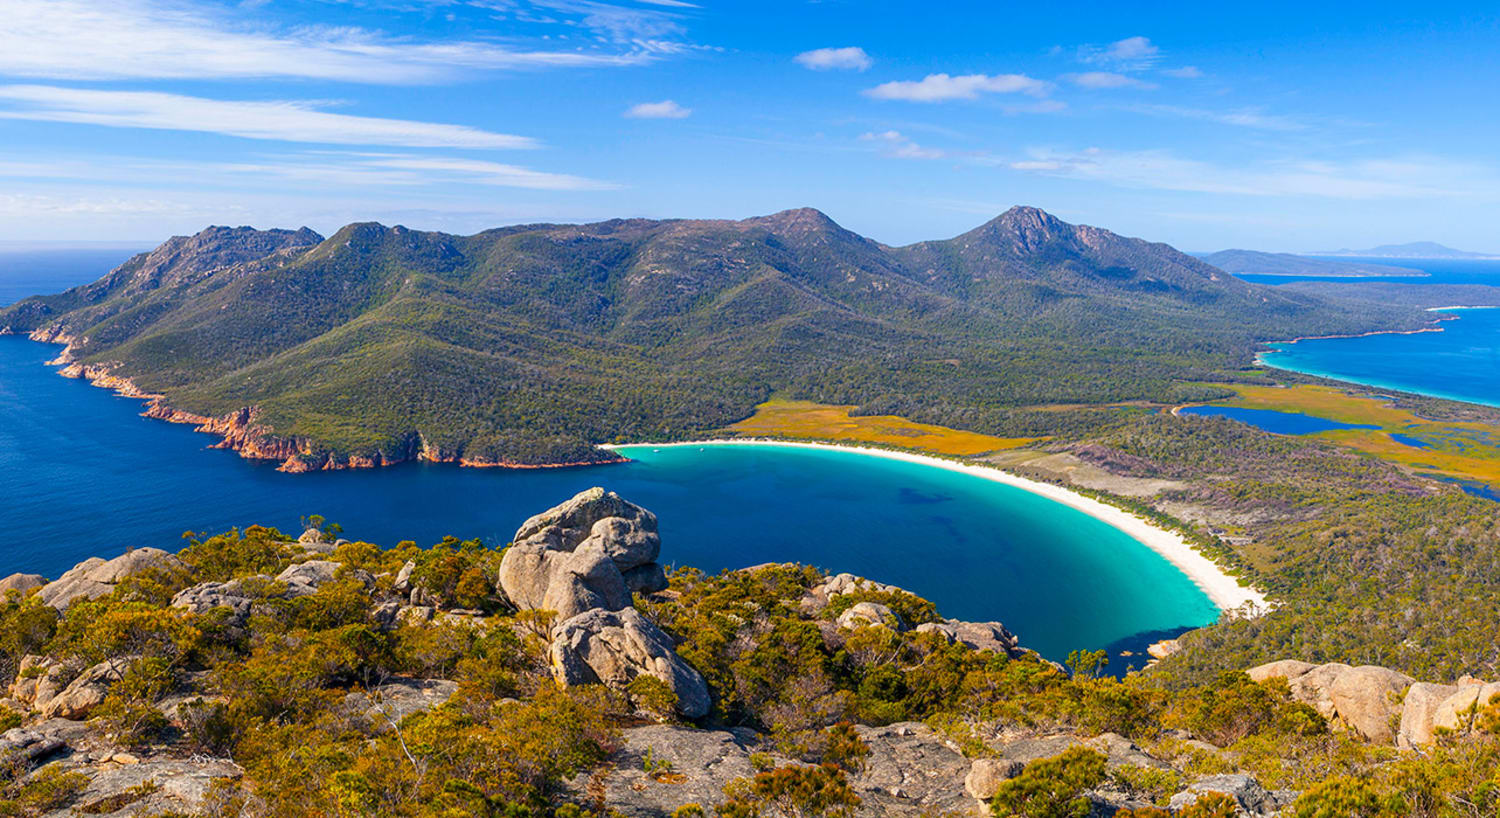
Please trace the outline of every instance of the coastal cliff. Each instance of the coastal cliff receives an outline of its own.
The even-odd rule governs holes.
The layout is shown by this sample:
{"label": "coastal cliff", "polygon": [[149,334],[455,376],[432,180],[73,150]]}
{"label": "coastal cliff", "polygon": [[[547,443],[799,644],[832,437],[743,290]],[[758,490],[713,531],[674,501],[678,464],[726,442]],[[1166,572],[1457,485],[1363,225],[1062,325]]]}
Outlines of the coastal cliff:
{"label": "coastal cliff", "polygon": [[210,448],[233,450],[246,459],[279,462],[278,471],[293,473],[386,467],[408,462],[455,464],[461,467],[531,469],[624,463],[627,459],[604,448],[593,449],[597,456],[553,463],[524,463],[466,453],[462,448],[450,450],[430,444],[421,433],[410,434],[395,453],[379,452],[341,454],[327,449],[311,438],[280,435],[260,421],[259,407],[243,407],[220,416],[212,417],[173,408],[165,403],[165,396],[142,389],[129,378],[113,374],[117,365],[79,363],[72,360],[72,339],[62,333],[37,330],[29,334],[32,340],[69,345],[50,364],[63,366],[58,372],[63,377],[86,380],[93,386],[112,390],[118,395],[148,401],[142,416],[172,423],[191,425],[195,431],[220,437]]}

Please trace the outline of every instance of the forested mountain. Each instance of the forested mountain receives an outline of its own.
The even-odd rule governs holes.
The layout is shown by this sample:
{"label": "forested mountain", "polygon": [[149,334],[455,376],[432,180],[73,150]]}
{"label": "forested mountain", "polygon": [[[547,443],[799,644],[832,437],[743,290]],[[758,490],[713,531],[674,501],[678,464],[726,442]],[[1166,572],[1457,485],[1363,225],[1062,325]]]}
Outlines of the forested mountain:
{"label": "forested mountain", "polygon": [[1018,207],[961,236],[894,249],[845,230],[817,210],[801,209],[740,221],[630,219],[583,225],[518,225],[464,237],[367,223],[349,225],[323,241],[315,232],[212,228],[132,259],[98,282],[57,295],[28,299],[0,312],[0,329],[71,344],[67,354],[86,371],[126,377],[176,410],[214,419],[253,406],[256,433],[289,440],[302,467],[423,457],[477,462],[550,463],[593,458],[593,443],[684,436],[738,420],[772,394],[857,404],[987,432],[1039,431],[1011,410],[1028,404],[1172,398],[1182,383],[1248,364],[1257,342],[1284,337],[1420,325],[1427,317],[1410,308],[1346,302],[1247,284],[1173,248],[1061,221],[1035,208]]}

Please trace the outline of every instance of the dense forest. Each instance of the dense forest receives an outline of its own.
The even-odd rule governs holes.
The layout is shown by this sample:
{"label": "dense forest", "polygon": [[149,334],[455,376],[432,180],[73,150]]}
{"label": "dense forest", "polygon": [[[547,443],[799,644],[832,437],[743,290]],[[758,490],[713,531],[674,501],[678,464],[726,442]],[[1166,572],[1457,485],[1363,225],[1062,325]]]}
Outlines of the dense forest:
{"label": "dense forest", "polygon": [[325,240],[313,232],[212,228],[134,258],[99,281],[59,295],[29,298],[0,312],[0,330],[68,343],[70,359],[132,380],[174,409],[213,418],[253,405],[258,432],[295,441],[294,456],[314,467],[355,457],[393,460],[415,457],[526,464],[588,460],[593,443],[677,438],[724,427],[772,395],[842,403],[1001,436],[1045,434],[1048,419],[1017,410],[1032,404],[1178,400],[1195,380],[1234,378],[1262,340],[1421,325],[1431,318],[1409,307],[1250,285],[1169,247],[1065,222],[1033,208],[1017,208],[959,237],[893,249],[861,237],[808,208],[738,222],[618,220],[588,225],[532,225],[454,236],[372,224],[351,224]]}

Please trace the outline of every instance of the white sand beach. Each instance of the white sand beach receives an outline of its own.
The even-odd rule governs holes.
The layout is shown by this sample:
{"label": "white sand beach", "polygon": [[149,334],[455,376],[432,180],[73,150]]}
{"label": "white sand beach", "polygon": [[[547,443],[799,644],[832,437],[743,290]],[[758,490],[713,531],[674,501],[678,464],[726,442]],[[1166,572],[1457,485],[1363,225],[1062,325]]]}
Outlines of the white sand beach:
{"label": "white sand beach", "polygon": [[[1199,552],[1179,533],[1161,528],[1130,512],[1060,486],[1020,477],[994,467],[965,463],[913,453],[860,446],[761,439],[691,441],[661,444],[630,444],[655,448],[714,445],[794,447],[846,451],[920,464],[962,473],[1008,485],[1048,498],[1089,515],[1123,532],[1165,558],[1196,584],[1221,611],[1237,611],[1249,616],[1256,616],[1269,610],[1268,598],[1255,589],[1241,584],[1211,560]],[[610,445],[602,448],[617,449],[625,447]]]}

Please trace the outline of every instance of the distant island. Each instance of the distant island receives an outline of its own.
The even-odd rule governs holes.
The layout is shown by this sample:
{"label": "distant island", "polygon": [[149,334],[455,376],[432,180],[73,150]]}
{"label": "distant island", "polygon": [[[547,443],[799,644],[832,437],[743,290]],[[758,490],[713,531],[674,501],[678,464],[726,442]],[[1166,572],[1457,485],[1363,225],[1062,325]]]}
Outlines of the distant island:
{"label": "distant island", "polygon": [[1332,251],[1321,251],[1308,254],[1316,256],[1346,256],[1372,258],[1431,259],[1500,259],[1500,255],[1465,251],[1455,249],[1433,242],[1422,241],[1403,244],[1384,245],[1362,250],[1343,249]]}
{"label": "distant island", "polygon": [[1198,256],[1204,261],[1230,273],[1241,274],[1362,278],[1373,277],[1416,277],[1429,275],[1420,269],[1355,262],[1342,262],[1311,258],[1287,253],[1271,253],[1240,249],[1229,249]]}

